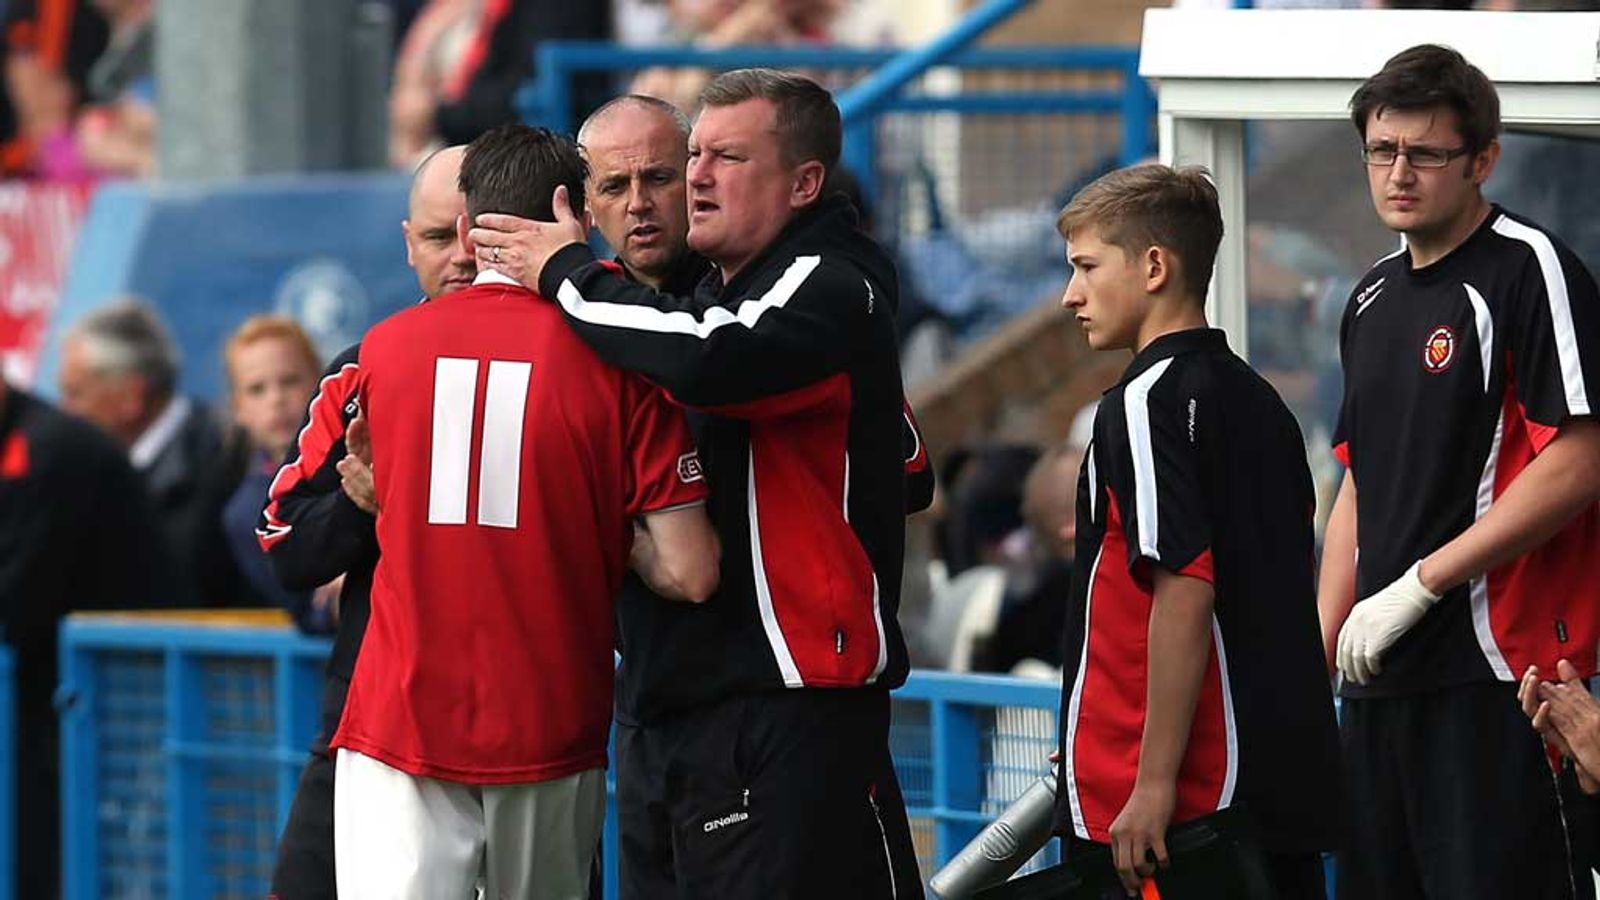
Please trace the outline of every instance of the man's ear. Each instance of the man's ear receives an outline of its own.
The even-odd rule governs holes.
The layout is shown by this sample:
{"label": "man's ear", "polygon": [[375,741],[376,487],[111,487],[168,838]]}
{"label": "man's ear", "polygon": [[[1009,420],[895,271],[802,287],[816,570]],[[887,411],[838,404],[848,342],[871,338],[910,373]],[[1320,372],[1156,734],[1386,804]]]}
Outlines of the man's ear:
{"label": "man's ear", "polygon": [[1492,173],[1497,163],[1501,150],[1501,146],[1497,140],[1492,140],[1485,149],[1473,156],[1467,168],[1467,177],[1476,185],[1480,186],[1485,183]]}
{"label": "man's ear", "polygon": [[476,257],[476,249],[468,234],[473,226],[471,218],[465,214],[459,214],[456,220],[457,237],[461,247],[470,256]]}
{"label": "man's ear", "polygon": [[816,160],[809,160],[797,168],[791,195],[791,208],[798,209],[811,205],[820,197],[825,183],[827,171],[821,162]]}
{"label": "man's ear", "polygon": [[406,259],[408,266],[415,267],[413,249],[412,245],[413,239],[411,224],[408,219],[402,221],[401,225],[406,249]]}
{"label": "man's ear", "polygon": [[1158,245],[1152,245],[1146,249],[1140,262],[1145,283],[1145,291],[1151,294],[1160,293],[1171,280],[1173,259],[1166,249]]}

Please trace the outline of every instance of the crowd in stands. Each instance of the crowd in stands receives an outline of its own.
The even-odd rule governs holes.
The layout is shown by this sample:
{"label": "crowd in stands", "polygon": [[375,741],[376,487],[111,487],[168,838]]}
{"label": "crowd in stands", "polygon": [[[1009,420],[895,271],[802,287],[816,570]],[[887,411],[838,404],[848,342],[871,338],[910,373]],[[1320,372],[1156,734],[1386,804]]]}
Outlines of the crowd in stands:
{"label": "crowd in stands", "polygon": [[31,176],[56,180],[79,180],[100,176],[147,176],[155,170],[154,0],[8,0],[4,5],[5,92],[0,104],[0,176]]}
{"label": "crowd in stands", "polygon": [[[889,26],[874,4],[839,0],[616,0],[612,3],[575,3],[562,0],[371,0],[389,5],[396,41],[389,105],[389,163],[407,170],[432,149],[465,142],[499,124],[516,119],[516,90],[534,74],[534,48],[546,40],[614,40],[631,45],[690,44],[709,48],[758,44],[827,44],[839,40],[876,43],[889,39]],[[0,177],[79,180],[103,177],[148,177],[156,172],[155,0],[0,0],[3,18],[4,90],[0,97]],[[631,89],[690,107],[709,73],[684,70],[651,70],[637,74]],[[573,101],[583,115],[628,85],[600,73],[578,79]]]}

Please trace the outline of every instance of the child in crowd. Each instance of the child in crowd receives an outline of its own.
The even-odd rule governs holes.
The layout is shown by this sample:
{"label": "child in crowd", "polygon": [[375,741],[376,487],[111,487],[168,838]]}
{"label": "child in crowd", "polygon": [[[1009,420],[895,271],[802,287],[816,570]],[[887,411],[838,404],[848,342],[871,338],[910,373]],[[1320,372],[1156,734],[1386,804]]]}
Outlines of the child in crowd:
{"label": "child in crowd", "polygon": [[269,486],[296,437],[321,372],[321,364],[310,338],[292,318],[263,314],[246,320],[230,337],[223,352],[229,387],[231,417],[248,446],[243,474],[223,508],[221,525],[229,548],[247,584],[262,600],[287,609],[305,631],[323,632],[332,630],[337,583],[308,594],[286,590],[278,584],[257,542],[254,527]]}

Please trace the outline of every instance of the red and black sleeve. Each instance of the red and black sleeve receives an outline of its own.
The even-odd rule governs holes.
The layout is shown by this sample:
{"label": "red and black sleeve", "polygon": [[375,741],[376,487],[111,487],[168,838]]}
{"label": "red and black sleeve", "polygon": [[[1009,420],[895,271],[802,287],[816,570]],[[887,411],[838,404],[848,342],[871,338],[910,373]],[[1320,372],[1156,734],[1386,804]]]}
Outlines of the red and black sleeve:
{"label": "red and black sleeve", "polygon": [[546,266],[540,280],[540,293],[556,302],[575,331],[605,362],[639,373],[667,390],[675,401],[691,407],[714,408],[722,415],[755,418],[788,413],[811,397],[807,390],[845,369],[863,317],[873,314],[873,287],[853,266],[818,255],[797,255],[779,263],[775,277],[758,278],[744,294],[715,304],[660,292],[629,280],[594,258],[587,247],[575,244],[558,252]]}
{"label": "red and black sleeve", "polygon": [[907,515],[923,511],[931,505],[935,488],[935,476],[920,428],[910,404],[907,400],[903,406],[902,445],[906,483],[906,503],[905,510]]}
{"label": "red and black sleeve", "polygon": [[343,491],[337,465],[345,456],[345,431],[360,409],[357,399],[359,344],[343,351],[330,365],[310,403],[302,429],[269,488],[267,503],[258,521],[257,536],[280,582],[291,590],[309,590],[330,581],[376,552],[374,517],[359,508]]}

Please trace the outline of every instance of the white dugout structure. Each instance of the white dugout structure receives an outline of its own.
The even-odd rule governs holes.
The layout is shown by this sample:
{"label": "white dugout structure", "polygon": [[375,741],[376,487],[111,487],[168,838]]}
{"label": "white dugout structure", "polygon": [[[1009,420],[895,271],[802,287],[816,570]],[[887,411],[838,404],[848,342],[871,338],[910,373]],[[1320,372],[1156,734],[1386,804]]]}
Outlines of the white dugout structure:
{"label": "white dugout structure", "polygon": [[[1506,130],[1553,133],[1600,141],[1600,13],[1542,13],[1376,10],[1148,10],[1145,16],[1139,72],[1158,85],[1160,159],[1172,165],[1202,164],[1214,172],[1226,227],[1206,308],[1211,322],[1227,331],[1233,349],[1249,358],[1246,282],[1245,122],[1252,120],[1346,120],[1351,93],[1392,55],[1415,44],[1434,43],[1455,47],[1496,82]],[[1573,189],[1600,190],[1592,184]],[[1354,181],[1350,190],[1366,190]]]}

